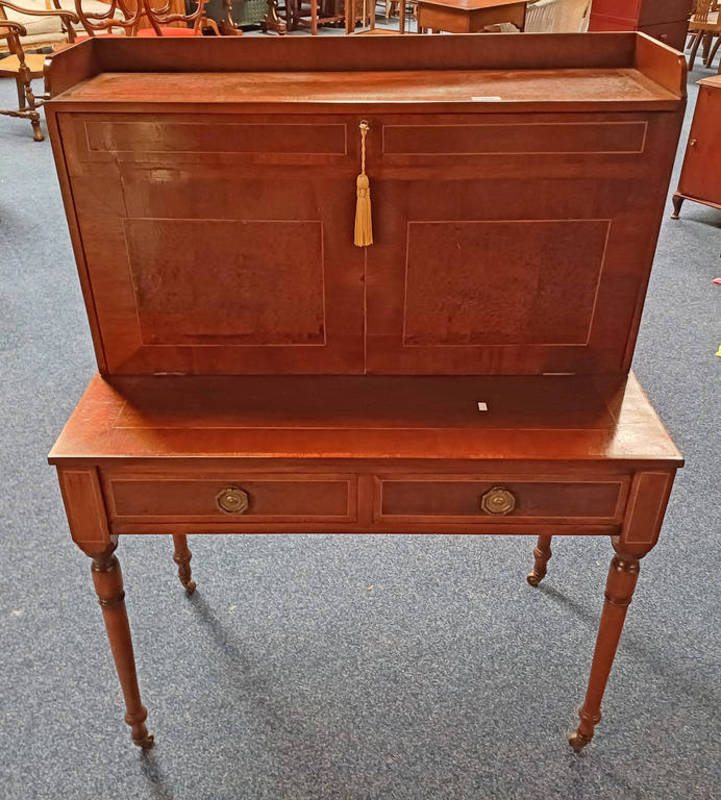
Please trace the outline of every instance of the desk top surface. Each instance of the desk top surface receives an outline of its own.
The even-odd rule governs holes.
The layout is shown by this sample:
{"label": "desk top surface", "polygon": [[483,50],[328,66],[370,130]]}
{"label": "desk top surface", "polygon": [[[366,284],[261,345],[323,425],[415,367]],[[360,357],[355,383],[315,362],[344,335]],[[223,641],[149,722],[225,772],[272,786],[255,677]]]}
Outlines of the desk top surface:
{"label": "desk top surface", "polygon": [[57,99],[62,102],[103,103],[110,98],[117,103],[185,104],[202,103],[218,104],[289,103],[293,104],[322,103],[474,102],[479,103],[497,102],[514,103],[541,100],[545,103],[601,102],[618,103],[669,101],[676,99],[673,93],[653,82],[636,68],[582,69],[504,71],[480,70],[337,72],[273,72],[239,73],[228,72],[138,73],[102,73],[70,89]]}
{"label": "desk top surface", "polygon": [[[575,107],[668,110],[678,109],[685,94],[685,63],[680,54],[640,34],[495,34],[484,39],[482,48],[476,35],[379,37],[334,37],[319,42],[314,36],[284,40],[223,39],[211,42],[203,37],[154,39],[97,37],[53,54],[46,71],[51,94],[49,109],[133,107],[200,104],[215,108],[224,104],[245,108],[253,104],[281,108],[292,102],[294,110],[326,104],[333,111],[365,104],[398,105],[401,110],[409,103],[442,104],[466,103],[477,110],[482,103],[523,105],[523,108]],[[482,6],[490,0],[462,0],[469,7]]]}
{"label": "desk top surface", "polygon": [[215,458],[220,459],[405,459],[589,461],[661,461],[668,465],[681,465],[682,458],[644,394],[633,373],[626,379],[622,377],[399,377],[303,376],[131,377],[104,379],[96,374],[49,456],[51,463],[84,460]]}

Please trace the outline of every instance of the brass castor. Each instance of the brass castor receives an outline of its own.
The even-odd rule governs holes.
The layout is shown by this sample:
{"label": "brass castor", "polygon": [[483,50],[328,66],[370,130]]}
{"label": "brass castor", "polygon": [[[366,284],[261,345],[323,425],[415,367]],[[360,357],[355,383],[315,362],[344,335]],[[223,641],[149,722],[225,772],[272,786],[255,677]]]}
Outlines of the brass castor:
{"label": "brass castor", "polygon": [[591,741],[592,737],[580,733],[577,731],[567,738],[570,745],[576,753],[580,753]]}
{"label": "brass castor", "polygon": [[543,576],[538,575],[532,571],[527,576],[527,580],[528,584],[534,587],[538,587],[541,581]]}
{"label": "brass castor", "polygon": [[196,589],[196,585],[195,581],[191,581],[182,584],[184,587],[188,596],[192,596]]}
{"label": "brass castor", "polygon": [[144,750],[150,749],[154,747],[154,737],[152,734],[148,734],[146,737],[137,740],[133,738],[133,743]]}

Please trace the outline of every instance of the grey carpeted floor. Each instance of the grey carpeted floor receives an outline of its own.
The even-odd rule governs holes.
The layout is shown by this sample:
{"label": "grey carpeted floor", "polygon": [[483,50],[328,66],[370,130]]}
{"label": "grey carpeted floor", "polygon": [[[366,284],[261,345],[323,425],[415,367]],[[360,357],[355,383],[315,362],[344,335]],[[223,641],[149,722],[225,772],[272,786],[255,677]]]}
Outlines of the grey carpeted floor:
{"label": "grey carpeted floor", "polygon": [[[529,538],[332,536],[192,538],[198,594],[188,601],[177,581],[168,537],[126,538],[119,547],[143,693],[157,747],[145,755],[132,746],[86,559],[69,539],[55,476],[44,457],[95,367],[48,142],[33,143],[27,122],[0,117],[0,284],[2,449],[0,459],[0,798],[306,799],[607,798],[721,798],[721,720],[719,431],[721,427],[720,287],[710,283],[721,271],[721,212],[687,202],[681,222],[665,219],[634,366],[689,462],[678,478],[660,544],[645,560],[594,743],[579,757],[564,742],[584,693],[611,548],[605,539],[557,540],[549,576],[539,591],[525,584],[533,543]],[[14,85],[0,80],[0,107],[14,98]]]}

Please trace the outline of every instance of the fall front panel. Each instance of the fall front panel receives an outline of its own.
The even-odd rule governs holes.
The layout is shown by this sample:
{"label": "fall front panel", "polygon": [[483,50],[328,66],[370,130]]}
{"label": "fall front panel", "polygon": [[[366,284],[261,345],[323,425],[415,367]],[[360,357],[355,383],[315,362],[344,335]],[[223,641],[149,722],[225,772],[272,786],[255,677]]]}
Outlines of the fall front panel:
{"label": "fall front panel", "polygon": [[62,120],[70,152],[69,167],[92,303],[109,372],[132,374],[167,372],[188,374],[237,373],[359,373],[363,371],[363,253],[352,245],[355,166],[346,152],[345,125],[336,123],[298,124],[244,119],[211,124],[171,115],[139,120],[117,115],[70,115]]}
{"label": "fall front panel", "polygon": [[663,120],[628,114],[480,114],[464,115],[388,117],[374,127],[369,150],[374,219],[374,243],[367,255],[367,372],[378,374],[521,374],[619,372],[626,370],[641,299],[651,264],[667,178],[658,168],[658,153],[667,147],[668,130]]}

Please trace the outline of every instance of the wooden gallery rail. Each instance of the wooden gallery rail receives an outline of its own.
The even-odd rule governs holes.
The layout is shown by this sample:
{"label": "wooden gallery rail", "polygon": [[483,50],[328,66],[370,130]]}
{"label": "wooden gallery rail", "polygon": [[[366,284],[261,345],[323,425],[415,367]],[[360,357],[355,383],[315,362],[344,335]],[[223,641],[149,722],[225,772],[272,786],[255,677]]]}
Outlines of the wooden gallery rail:
{"label": "wooden gallery rail", "polygon": [[267,40],[96,39],[54,55],[49,70],[48,122],[99,369],[49,456],[57,467],[72,537],[92,561],[92,571],[125,698],[134,743],[151,745],[138,687],[116,545],[125,534],[173,534],[181,582],[193,592],[186,534],[302,532],[539,534],[530,584],[544,578],[552,535],[606,536],[614,549],[586,699],[571,744],[578,751],[591,740],[641,558],[656,544],[680,455],[629,369],[685,104],[685,64],[680,54],[638,33],[489,37],[480,49],[474,36]]}

